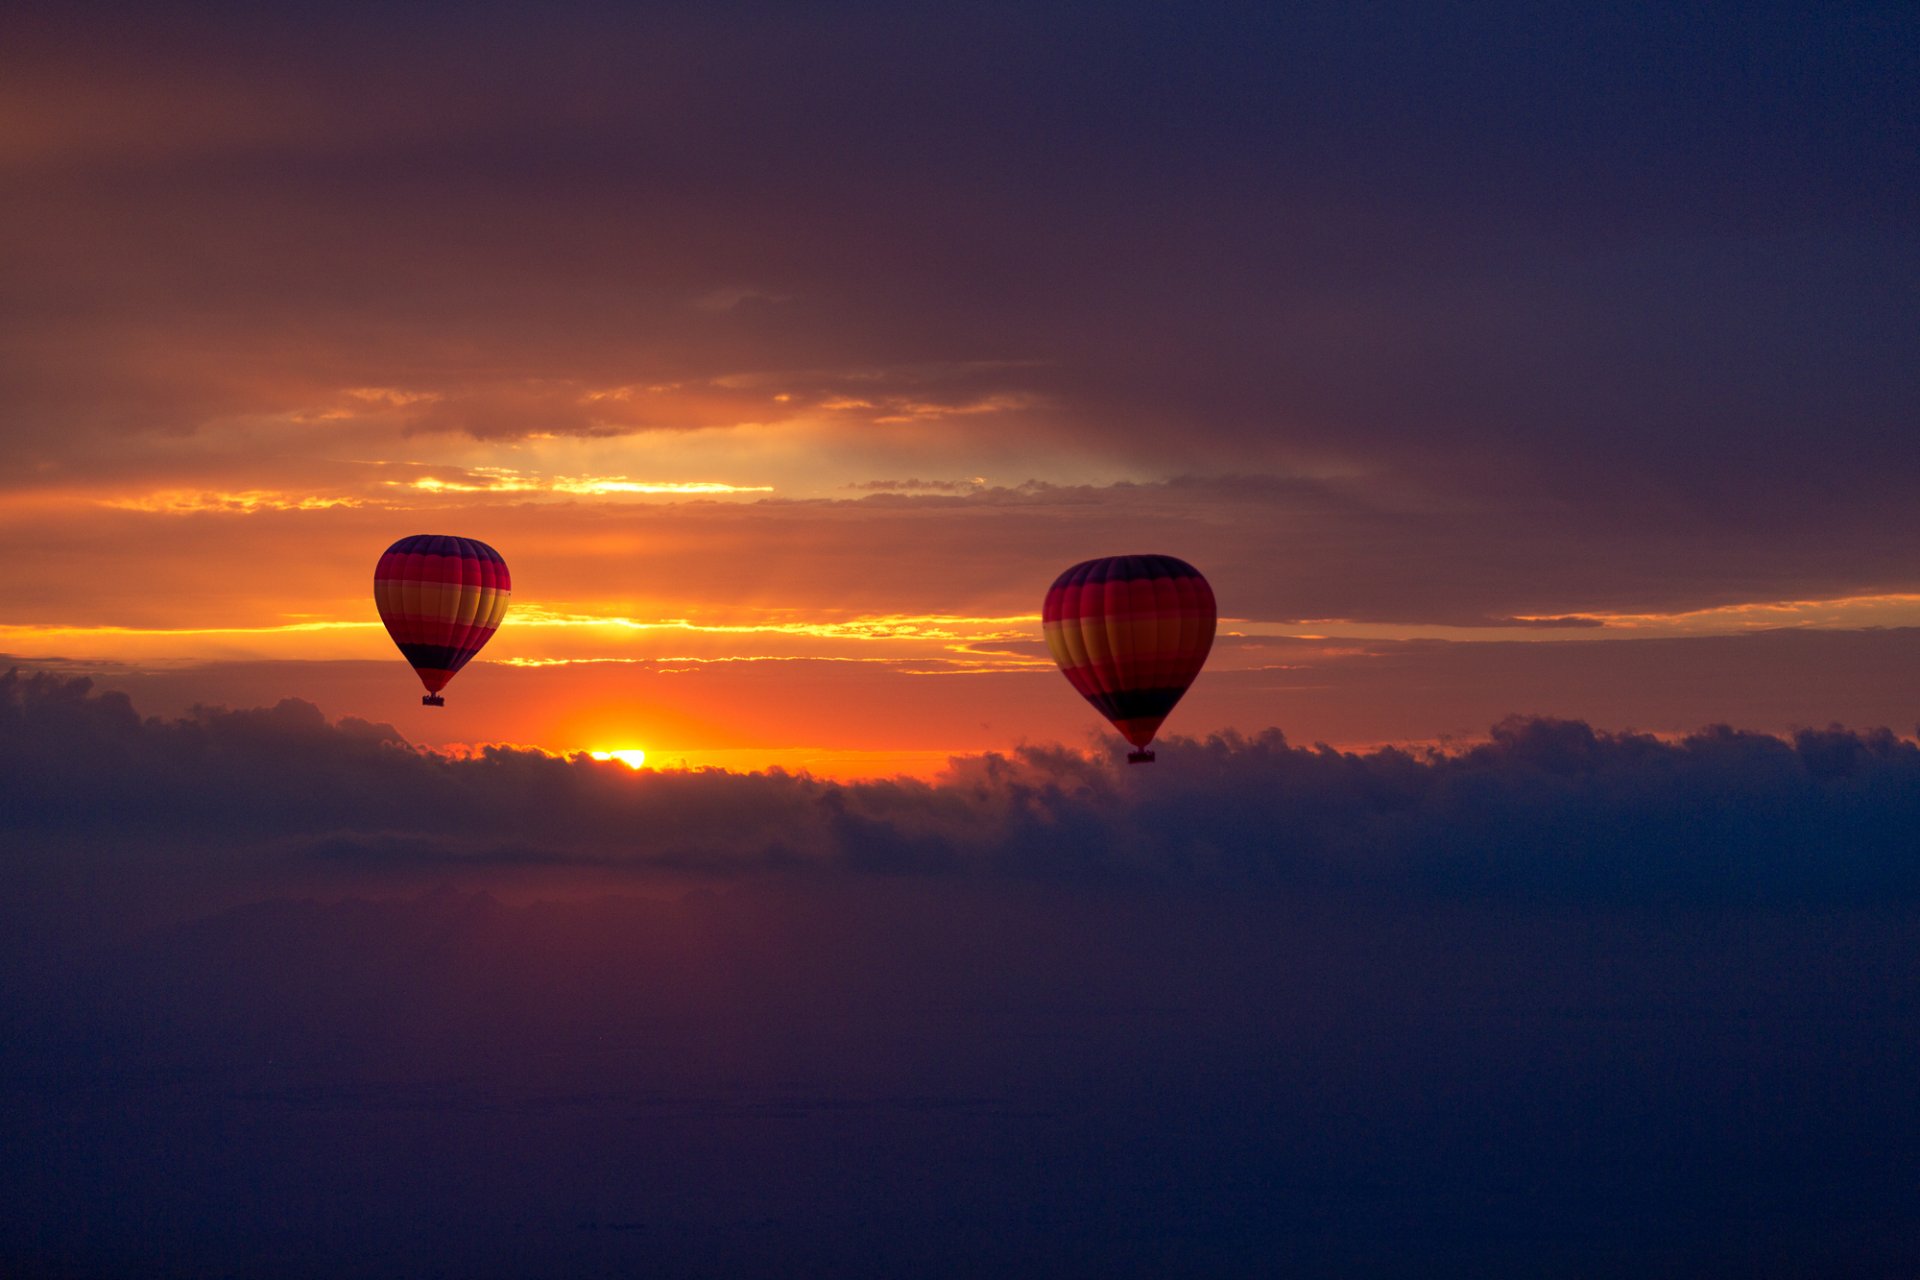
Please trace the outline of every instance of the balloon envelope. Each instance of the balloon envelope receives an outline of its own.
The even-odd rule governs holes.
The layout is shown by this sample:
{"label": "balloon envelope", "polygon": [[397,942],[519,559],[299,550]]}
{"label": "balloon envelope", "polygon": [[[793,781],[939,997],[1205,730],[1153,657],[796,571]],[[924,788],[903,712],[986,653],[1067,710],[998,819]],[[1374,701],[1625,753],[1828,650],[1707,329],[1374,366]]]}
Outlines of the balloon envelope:
{"label": "balloon envelope", "polygon": [[1070,683],[1142,752],[1202,668],[1216,631],[1216,608],[1213,594],[1204,577],[1187,562],[1165,555],[1128,555],[1089,560],[1065,570],[1047,593],[1042,616],[1048,647]]}
{"label": "balloon envelope", "polygon": [[444,535],[416,535],[400,539],[387,550],[377,565],[374,583],[376,605],[387,630],[430,694],[435,696],[490,639],[507,609],[511,577],[504,559],[488,545],[473,539]]}

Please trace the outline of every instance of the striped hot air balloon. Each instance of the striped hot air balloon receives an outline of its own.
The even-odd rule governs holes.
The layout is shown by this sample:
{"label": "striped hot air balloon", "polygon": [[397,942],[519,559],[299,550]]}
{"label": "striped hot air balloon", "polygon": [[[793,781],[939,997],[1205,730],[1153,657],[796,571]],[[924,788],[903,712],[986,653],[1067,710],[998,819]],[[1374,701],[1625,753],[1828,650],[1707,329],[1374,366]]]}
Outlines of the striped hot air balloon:
{"label": "striped hot air balloon", "polygon": [[1137,749],[1128,756],[1130,763],[1152,762],[1154,754],[1146,749],[1160,726],[1202,668],[1216,631],[1216,608],[1212,590],[1200,573],[1184,561],[1165,555],[1125,555],[1085,561],[1062,572],[1048,592],[1042,614],[1048,648],[1071,684]]}
{"label": "striped hot air balloon", "polygon": [[376,606],[387,630],[426,688],[423,705],[442,706],[441,688],[491,639],[506,610],[510,593],[510,575],[504,559],[488,545],[473,539],[444,535],[413,535],[394,542],[377,564],[374,582]]}

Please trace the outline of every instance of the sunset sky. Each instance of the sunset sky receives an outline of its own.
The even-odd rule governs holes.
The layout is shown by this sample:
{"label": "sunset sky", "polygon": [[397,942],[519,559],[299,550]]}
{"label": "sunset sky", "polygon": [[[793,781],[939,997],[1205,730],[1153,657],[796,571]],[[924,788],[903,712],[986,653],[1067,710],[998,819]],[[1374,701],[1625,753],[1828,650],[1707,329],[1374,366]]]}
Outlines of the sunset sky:
{"label": "sunset sky", "polygon": [[[0,652],[138,692],[151,712],[302,697],[433,744],[513,742],[559,751],[641,745],[661,760],[929,773],[951,754],[1051,741],[1090,746],[1100,726],[1049,665],[1036,614],[1052,576],[1085,557],[1146,550],[1182,556],[1209,575],[1224,617],[1212,665],[1167,732],[1264,729],[1344,744],[1474,737],[1508,712],[1556,713],[1672,734],[1722,720],[1760,728],[1920,720],[1920,453],[1910,16],[1897,6],[1681,18],[1660,6],[1560,12],[1483,5],[1472,17],[1270,6],[1074,11],[1041,6],[653,8],[68,7],[15,6],[0,40],[0,231],[4,231]],[[512,564],[515,599],[502,631],[431,712],[372,613],[371,566],[390,541],[420,531],[482,538]]]}
{"label": "sunset sky", "polygon": [[[0,1273],[35,1280],[197,1275],[272,1280],[1290,1277],[1920,1276],[1920,933],[1920,5],[1901,3],[820,2],[15,3],[0,16]],[[1218,642],[1144,768],[1053,666],[1039,613],[1062,569],[1127,553],[1177,557],[1204,572],[1220,607]],[[432,709],[374,609],[382,551],[417,533],[483,540],[512,566],[505,624]]]}

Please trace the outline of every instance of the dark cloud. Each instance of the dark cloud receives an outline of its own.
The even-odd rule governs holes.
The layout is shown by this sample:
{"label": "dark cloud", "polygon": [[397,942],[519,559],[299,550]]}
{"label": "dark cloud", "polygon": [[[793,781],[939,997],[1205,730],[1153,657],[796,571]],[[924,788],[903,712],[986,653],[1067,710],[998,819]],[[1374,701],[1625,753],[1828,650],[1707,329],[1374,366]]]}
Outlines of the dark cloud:
{"label": "dark cloud", "polygon": [[290,699],[269,710],[201,709],[181,721],[141,720],[123,695],[90,693],[88,681],[10,674],[4,679],[4,747],[9,830],[186,844],[201,838],[256,848],[266,874],[305,875],[318,863],[359,871],[577,865],[656,875],[906,875],[1116,884],[1216,885],[1448,898],[1488,895],[1633,902],[1863,900],[1920,891],[1910,834],[1920,815],[1920,749],[1886,731],[1805,730],[1790,740],[1714,727],[1674,743],[1643,735],[1601,733],[1580,722],[1515,718],[1494,727],[1490,741],[1450,755],[1293,747],[1277,732],[1171,743],[1151,774],[1056,747],[958,759],[941,782],[830,783],[783,773],[631,772],[616,764],[494,747],[466,760],[413,750],[389,727],[351,719],[330,726],[313,705]]}
{"label": "dark cloud", "polygon": [[672,415],[607,417],[544,401],[539,388],[706,380],[773,369],[894,369],[983,361],[1001,369],[948,407],[999,394],[1044,399],[1050,410],[967,428],[1064,442],[1147,471],[1308,462],[1422,477],[1453,495],[1548,493],[1580,513],[1627,501],[1640,522],[1695,516],[1721,529],[1855,505],[1890,514],[1914,475],[1914,141],[1904,70],[1920,35],[1905,8],[1858,4],[1753,14],[1632,7],[1600,14],[1498,7],[1468,17],[1330,6],[1036,11],[1024,6],[648,9],[559,6],[531,33],[509,12],[239,14],[217,7],[98,23],[47,10],[14,22],[9,77],[31,103],[8,147],[11,271],[22,389],[10,415],[47,456],[71,458],[75,423],[188,430],[220,413],[299,410],[325,388],[393,384],[449,394],[433,428],[489,434],[688,425]]}

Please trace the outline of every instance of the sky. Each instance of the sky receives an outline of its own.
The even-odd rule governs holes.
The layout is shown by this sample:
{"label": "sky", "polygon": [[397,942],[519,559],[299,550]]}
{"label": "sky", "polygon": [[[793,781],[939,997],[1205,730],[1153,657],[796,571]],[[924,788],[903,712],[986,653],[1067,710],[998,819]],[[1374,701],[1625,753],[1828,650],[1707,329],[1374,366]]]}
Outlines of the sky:
{"label": "sky", "polygon": [[[837,6],[466,7],[21,6],[5,20],[4,230],[6,607],[0,653],[172,676],[169,709],[251,696],[242,662],[386,663],[384,684],[356,668],[287,668],[278,693],[399,724],[419,743],[649,748],[695,762],[796,763],[802,750],[869,752],[874,771],[1026,742],[1085,741],[1088,717],[1033,644],[1045,585],[1079,559],[1141,550],[1181,555],[1209,576],[1225,616],[1211,707],[1197,696],[1172,729],[1269,728],[1350,745],[1476,735],[1513,710],[1682,734],[1718,719],[1781,730],[1836,718],[1911,728],[1920,712],[1910,681],[1776,706],[1748,682],[1710,704],[1609,702],[1590,673],[1634,658],[1584,643],[1817,628],[1825,657],[1755,660],[1773,686],[1821,680],[1854,663],[1860,629],[1920,626],[1910,495],[1916,469],[1913,19],[1903,6],[1729,8],[1480,6],[1452,17],[1388,7]],[[370,567],[392,540],[421,531],[482,538],[514,567],[509,622],[453,693],[470,717],[419,710],[370,604]],[[1553,697],[1515,688],[1455,710],[1409,705],[1401,683],[1365,680],[1324,709],[1284,685],[1349,684],[1348,642],[1565,643]],[[1466,657],[1429,645],[1428,684]],[[832,686],[830,717],[796,689]]]}
{"label": "sky", "polygon": [[[545,4],[43,4],[0,11],[0,1264],[22,1276],[1137,1275],[1912,1274],[1916,1055],[1920,731],[1920,18],[1909,4]],[[1221,631],[1146,770],[1057,673],[1038,619],[1047,585],[1078,560],[1133,552],[1180,556],[1213,584]],[[372,569],[390,543],[422,532],[483,539],[512,566],[513,601],[499,632],[430,709],[373,610]]]}

